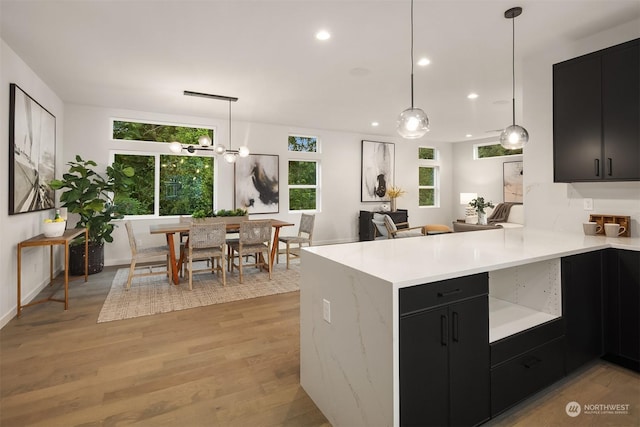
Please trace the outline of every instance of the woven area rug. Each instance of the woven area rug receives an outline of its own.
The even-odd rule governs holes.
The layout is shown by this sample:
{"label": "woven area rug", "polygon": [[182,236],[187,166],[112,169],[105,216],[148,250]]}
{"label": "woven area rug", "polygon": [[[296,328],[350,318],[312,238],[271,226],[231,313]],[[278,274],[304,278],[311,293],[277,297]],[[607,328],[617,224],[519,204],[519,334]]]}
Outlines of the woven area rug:
{"label": "woven area rug", "polygon": [[227,274],[225,287],[216,275],[207,272],[195,273],[193,277],[193,291],[188,289],[188,275],[181,279],[179,286],[170,285],[166,277],[162,275],[133,278],[130,290],[126,292],[126,282],[129,268],[118,269],[114,278],[110,290],[99,315],[97,323],[126,319],[240,300],[295,291],[299,290],[299,264],[292,264],[289,270],[282,264],[276,264],[273,268],[271,281],[266,272],[261,272],[255,267],[244,268],[243,284],[240,284],[237,270],[232,274]]}

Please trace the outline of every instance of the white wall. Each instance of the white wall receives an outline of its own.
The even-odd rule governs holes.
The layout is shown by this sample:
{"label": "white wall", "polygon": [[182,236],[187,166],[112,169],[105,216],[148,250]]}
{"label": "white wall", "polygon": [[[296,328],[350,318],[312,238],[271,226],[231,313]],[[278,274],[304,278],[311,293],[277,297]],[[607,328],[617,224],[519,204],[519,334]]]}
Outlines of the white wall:
{"label": "white wall", "polygon": [[[289,154],[287,150],[287,139],[289,134],[311,135],[319,138],[321,149],[321,209],[316,215],[314,238],[316,244],[338,243],[358,240],[357,218],[360,210],[379,209],[380,203],[360,203],[361,149],[361,139],[395,142],[396,162],[395,183],[408,191],[398,201],[398,208],[409,209],[410,224],[419,225],[429,223],[450,223],[451,219],[451,149],[449,143],[438,146],[441,157],[441,208],[419,208],[417,198],[417,149],[419,142],[350,133],[233,121],[233,147],[245,144],[256,154],[278,154],[280,164],[280,213],[263,216],[298,223],[300,213],[289,213],[286,188],[288,159],[302,159],[310,155],[299,153]],[[168,154],[168,148],[149,143],[114,141],[110,139],[110,118],[119,118],[157,121],[182,124],[215,126],[220,141],[228,145],[227,117],[217,119],[213,118],[171,116],[146,112],[123,110],[67,104],[65,115],[65,161],[74,158],[76,154],[99,163],[99,169],[105,169],[111,150],[120,149],[139,151],[161,149]],[[233,166],[219,160],[216,164],[216,209],[228,209],[233,207]],[[125,228],[120,226],[114,233],[114,242],[105,247],[105,261],[106,265],[123,264],[130,260]],[[134,229],[143,244],[161,244],[162,236],[151,236],[148,232],[149,224],[176,219],[135,220]],[[297,232],[297,226],[282,229],[282,235]]]}
{"label": "white wall", "polygon": [[491,201],[495,204],[503,202],[503,162],[522,161],[522,155],[478,159],[474,159],[474,145],[481,143],[499,143],[497,137],[452,144],[452,160],[454,166],[453,177],[452,212],[456,218],[464,218],[466,207],[459,204],[459,193],[476,193],[487,201]]}
{"label": "white wall", "polygon": [[[0,328],[16,315],[17,299],[17,244],[42,232],[41,227],[44,219],[53,217],[53,210],[13,215],[8,215],[9,186],[8,181],[9,159],[9,150],[5,148],[0,151],[0,164],[4,174],[0,187],[0,228],[1,232],[0,247],[0,273],[3,279],[0,283]],[[0,39],[0,115],[2,146],[9,147],[13,142],[9,140],[8,132],[9,122],[9,84],[15,83],[56,117],[56,167],[60,168],[62,161],[64,106],[62,101],[4,41]],[[31,300],[49,281],[49,248],[35,247],[22,250],[22,302]],[[56,259],[54,263],[59,268],[63,254],[60,247],[55,248]],[[59,303],[61,312],[64,306]]]}
{"label": "white wall", "polygon": [[[640,182],[586,183],[567,184],[563,183],[553,183],[553,161],[552,96],[552,64],[640,37],[640,20],[636,19],[613,29],[578,40],[559,43],[554,48],[525,59],[523,82],[523,93],[524,117],[522,125],[529,131],[530,140],[524,151],[525,218],[527,226],[557,230],[581,232],[581,223],[587,220],[590,213],[628,215],[632,217],[631,232],[633,237],[640,237]],[[583,208],[583,198],[593,198],[594,211],[585,211]]]}

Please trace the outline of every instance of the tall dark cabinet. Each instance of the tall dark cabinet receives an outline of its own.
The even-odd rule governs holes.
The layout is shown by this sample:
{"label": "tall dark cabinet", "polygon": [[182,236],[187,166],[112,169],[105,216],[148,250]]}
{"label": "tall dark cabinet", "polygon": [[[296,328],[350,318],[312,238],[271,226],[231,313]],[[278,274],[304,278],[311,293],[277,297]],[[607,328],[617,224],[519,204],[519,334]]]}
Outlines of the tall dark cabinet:
{"label": "tall dark cabinet", "polygon": [[602,289],[602,279],[603,269],[602,250],[561,258],[563,316],[565,323],[566,363],[566,372],[570,373],[586,363],[598,358],[603,355],[602,330],[602,310],[603,306]]}
{"label": "tall dark cabinet", "polygon": [[476,425],[490,418],[489,350],[488,337],[488,274],[470,276],[407,288],[400,290],[400,425],[405,426],[417,426]]}
{"label": "tall dark cabinet", "polygon": [[553,65],[553,112],[554,182],[560,182],[640,180],[640,38],[631,41]]}
{"label": "tall dark cabinet", "polygon": [[606,283],[604,297],[605,301],[604,320],[604,342],[606,354],[604,358],[613,362],[640,372],[640,252],[615,249],[606,249],[605,254],[607,260],[605,279]]}

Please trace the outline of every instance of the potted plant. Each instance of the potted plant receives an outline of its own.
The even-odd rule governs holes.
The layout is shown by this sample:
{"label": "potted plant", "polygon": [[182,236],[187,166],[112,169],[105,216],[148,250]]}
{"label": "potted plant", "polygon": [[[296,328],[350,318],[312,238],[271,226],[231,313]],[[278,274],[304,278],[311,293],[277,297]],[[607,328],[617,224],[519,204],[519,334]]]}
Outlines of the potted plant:
{"label": "potted plant", "polygon": [[215,212],[211,211],[206,212],[203,210],[197,210],[192,213],[192,218],[196,219],[201,218],[213,217],[230,218],[226,221],[231,222],[237,222],[239,217],[245,217],[241,219],[248,219],[248,211],[244,209],[238,208],[239,209],[228,210],[222,209]]}
{"label": "potted plant", "polygon": [[[112,233],[115,227],[112,221],[124,217],[113,203],[114,193],[126,190],[135,172],[132,167],[124,167],[118,163],[108,166],[106,172],[106,177],[95,172],[96,162],[89,160],[83,160],[78,154],[74,161],[68,162],[69,168],[68,172],[63,175],[62,179],[55,179],[50,182],[50,187],[55,190],[64,190],[60,197],[61,205],[67,208],[69,213],[77,214],[81,217],[74,227],[87,227],[89,239],[88,269],[89,274],[101,272],[104,266],[104,242],[113,242]],[[69,265],[70,273],[74,275],[84,274],[84,238],[79,238],[70,245],[70,260]]]}
{"label": "potted plant", "polygon": [[399,187],[393,186],[392,186],[387,189],[386,193],[387,195],[390,199],[390,209],[393,213],[397,211],[396,199],[406,193],[405,192],[405,191]]}
{"label": "potted plant", "polygon": [[485,209],[486,207],[493,208],[494,204],[490,201],[486,202],[483,197],[478,197],[469,202],[469,206],[475,208],[478,214],[478,224],[485,225],[487,224],[487,221]]}

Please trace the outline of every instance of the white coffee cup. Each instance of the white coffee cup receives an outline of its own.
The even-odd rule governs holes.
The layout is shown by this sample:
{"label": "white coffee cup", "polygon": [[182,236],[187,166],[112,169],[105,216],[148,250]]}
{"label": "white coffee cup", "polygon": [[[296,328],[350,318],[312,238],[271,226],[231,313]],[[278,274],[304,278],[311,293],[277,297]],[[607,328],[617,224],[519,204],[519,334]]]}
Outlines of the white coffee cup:
{"label": "white coffee cup", "polygon": [[608,223],[604,225],[605,231],[605,235],[608,237],[617,237],[623,234],[626,230],[626,228],[616,223]]}
{"label": "white coffee cup", "polygon": [[595,222],[587,222],[583,223],[583,230],[585,235],[595,235],[601,231],[602,227]]}

